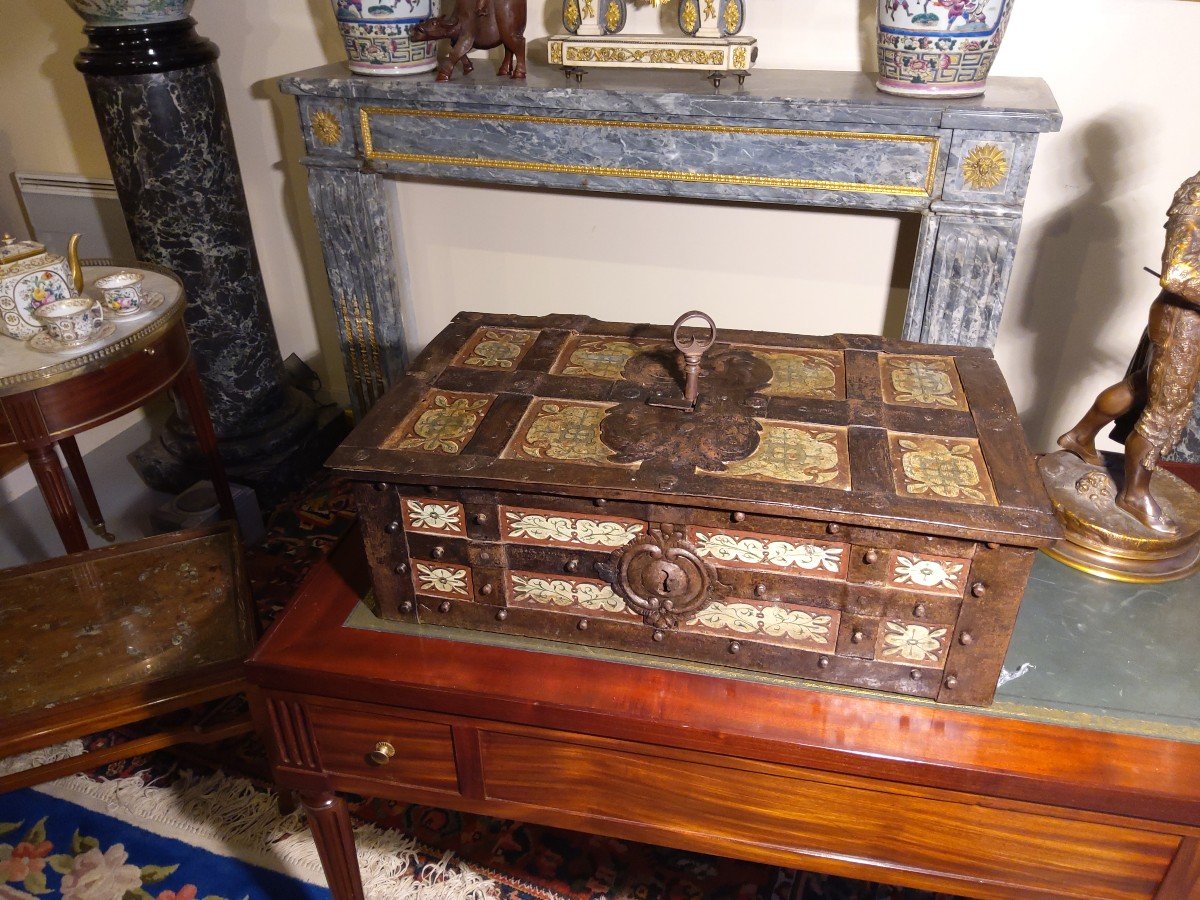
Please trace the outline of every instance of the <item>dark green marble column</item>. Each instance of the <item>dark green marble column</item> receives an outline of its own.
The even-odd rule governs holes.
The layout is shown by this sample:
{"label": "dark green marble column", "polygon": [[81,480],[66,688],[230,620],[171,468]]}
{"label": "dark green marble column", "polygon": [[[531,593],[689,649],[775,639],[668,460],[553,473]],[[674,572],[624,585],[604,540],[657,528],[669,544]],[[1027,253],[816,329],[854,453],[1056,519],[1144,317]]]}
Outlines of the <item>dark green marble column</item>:
{"label": "dark green marble column", "polygon": [[[232,479],[250,485],[270,499],[320,462],[321,448],[310,447],[318,425],[315,403],[288,383],[271,319],[256,252],[214,44],[196,34],[194,19],[143,25],[86,26],[89,44],[75,60],[86,81],[137,256],[173,269],[184,282],[189,303],[186,322],[222,452]],[[155,488],[176,491],[196,480],[199,453],[187,422],[177,414],[161,436],[138,452],[136,463],[144,479]]]}

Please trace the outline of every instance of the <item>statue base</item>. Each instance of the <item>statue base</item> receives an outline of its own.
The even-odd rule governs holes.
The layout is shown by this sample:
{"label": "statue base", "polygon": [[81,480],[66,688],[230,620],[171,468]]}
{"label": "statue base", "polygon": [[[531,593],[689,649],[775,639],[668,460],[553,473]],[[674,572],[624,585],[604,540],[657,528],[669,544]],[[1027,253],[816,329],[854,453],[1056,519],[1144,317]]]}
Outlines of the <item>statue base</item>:
{"label": "statue base", "polygon": [[1064,564],[1098,577],[1130,583],[1158,583],[1182,579],[1200,571],[1200,494],[1172,473],[1158,468],[1151,478],[1151,492],[1166,513],[1180,526],[1178,534],[1167,534],[1150,529],[1114,503],[1124,479],[1122,456],[1104,453],[1105,466],[1092,466],[1065,450],[1039,457],[1038,466],[1056,514],[1066,533],[1065,538],[1043,552]]}
{"label": "statue base", "polygon": [[591,67],[610,67],[656,69],[681,69],[746,76],[753,66],[758,54],[757,41],[752,37],[676,37],[616,34],[589,36],[573,34],[559,34],[549,38],[548,57],[551,64],[563,66],[569,74]]}

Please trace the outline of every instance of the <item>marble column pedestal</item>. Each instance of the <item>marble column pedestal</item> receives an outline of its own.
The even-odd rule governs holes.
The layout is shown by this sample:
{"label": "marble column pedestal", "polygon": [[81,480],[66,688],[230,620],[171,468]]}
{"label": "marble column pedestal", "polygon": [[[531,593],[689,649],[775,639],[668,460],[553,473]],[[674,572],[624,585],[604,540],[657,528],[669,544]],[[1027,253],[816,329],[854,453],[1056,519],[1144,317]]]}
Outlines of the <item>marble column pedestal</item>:
{"label": "marble column pedestal", "polygon": [[[319,416],[314,400],[289,385],[272,323],[258,261],[221,80],[216,67],[217,47],[196,34],[193,19],[158,24],[84,28],[90,42],[75,61],[86,80],[135,250],[139,258],[172,268],[184,282],[189,305],[185,319],[229,477],[254,488],[267,503],[321,463],[337,437],[326,433],[337,415]],[[188,423],[177,411],[163,434],[137,452],[134,462],[146,483],[160,490],[179,491],[197,479],[199,451]]]}

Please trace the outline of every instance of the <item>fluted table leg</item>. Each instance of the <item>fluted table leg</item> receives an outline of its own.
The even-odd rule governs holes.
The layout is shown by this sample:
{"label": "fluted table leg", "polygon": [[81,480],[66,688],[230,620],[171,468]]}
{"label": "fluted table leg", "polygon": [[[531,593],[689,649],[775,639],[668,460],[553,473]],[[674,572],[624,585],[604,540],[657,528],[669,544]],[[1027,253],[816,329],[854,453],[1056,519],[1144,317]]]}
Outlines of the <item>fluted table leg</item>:
{"label": "fluted table leg", "polygon": [[301,793],[300,798],[307,815],[320,857],[334,900],[364,900],[364,896],[348,809],[344,800],[334,793]]}

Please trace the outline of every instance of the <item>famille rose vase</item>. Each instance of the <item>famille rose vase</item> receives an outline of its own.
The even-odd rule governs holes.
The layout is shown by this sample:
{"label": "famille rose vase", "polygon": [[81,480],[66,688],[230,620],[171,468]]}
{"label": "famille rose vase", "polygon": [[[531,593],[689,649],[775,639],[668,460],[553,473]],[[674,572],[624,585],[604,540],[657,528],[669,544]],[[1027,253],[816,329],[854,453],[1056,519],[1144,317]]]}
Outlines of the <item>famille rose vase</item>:
{"label": "famille rose vase", "polygon": [[998,51],[1011,13],[1014,0],[878,0],[878,47],[879,65],[878,88],[885,92],[907,96],[967,97],[983,94],[987,75]]}
{"label": "famille rose vase", "polygon": [[437,64],[436,41],[414,42],[409,39],[412,27],[436,13],[436,0],[332,0],[352,72],[371,75],[402,75],[431,71]]}
{"label": "famille rose vase", "polygon": [[87,25],[105,27],[152,24],[182,20],[189,16],[194,0],[67,0],[68,5],[84,19]]}

